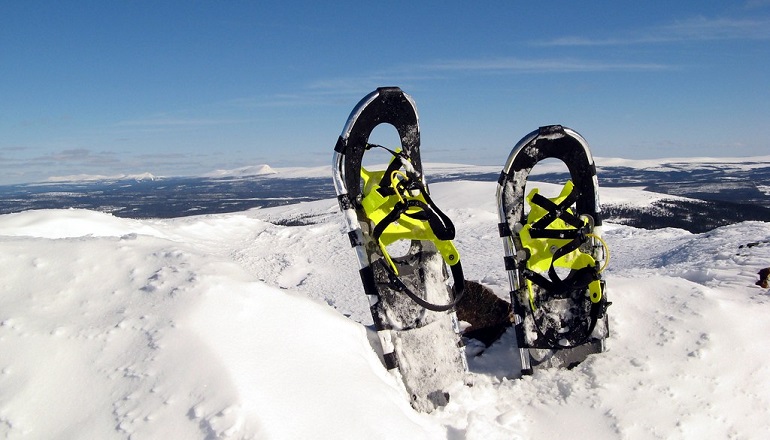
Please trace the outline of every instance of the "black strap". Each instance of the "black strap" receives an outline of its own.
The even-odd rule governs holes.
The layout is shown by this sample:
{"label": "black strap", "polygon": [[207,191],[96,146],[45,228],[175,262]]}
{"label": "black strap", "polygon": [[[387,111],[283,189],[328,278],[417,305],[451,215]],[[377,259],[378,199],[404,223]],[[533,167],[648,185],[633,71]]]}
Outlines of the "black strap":
{"label": "black strap", "polygon": [[565,256],[575,250],[587,240],[584,236],[579,236],[555,251],[548,272],[549,278],[555,283],[569,289],[586,288],[598,275],[598,268],[589,266],[575,270],[573,269],[565,279],[561,279],[557,273],[554,265],[557,260]]}
{"label": "black strap", "polygon": [[[533,314],[533,323],[539,339],[544,339],[549,348],[555,349],[576,347],[583,344],[589,340],[599,321],[605,313],[607,308],[611,303],[604,301],[597,303],[592,303],[591,307],[589,311],[588,324],[582,332],[577,329],[572,329],[566,333],[558,333],[554,330],[543,332]],[[567,341],[566,345],[561,343],[562,339]]]}
{"label": "black strap", "polygon": [[[409,155],[402,151],[396,151],[380,145],[366,143],[366,149],[376,148],[380,148],[392,154],[394,157],[384,172],[379,184],[377,190],[381,195],[386,196],[394,195],[397,189],[391,186],[391,177],[392,173],[398,170],[408,162],[411,166]],[[416,182],[420,181],[419,176],[415,175],[412,171],[407,171],[406,174],[410,181]]]}
{"label": "black strap", "polygon": [[[595,303],[592,302],[590,306],[587,325],[581,329],[575,328],[571,328],[569,332],[563,333],[558,333],[556,329],[549,329],[552,331],[543,331],[534,314],[534,310],[531,310],[534,327],[539,339],[545,340],[549,348],[557,349],[562,348],[569,348],[584,344],[589,340],[598,322],[604,315],[607,309],[612,303],[607,301],[602,293],[602,299]],[[561,343],[561,340],[567,340],[567,345]],[[602,292],[604,291],[604,287],[602,283]],[[543,347],[534,347],[538,349]]]}
{"label": "black strap", "polygon": [[[377,190],[381,195],[386,197],[388,196],[395,195],[400,188],[394,188],[391,184],[391,177],[392,173],[398,170],[402,167],[403,163],[401,155],[394,152],[391,152],[396,155],[390,163],[384,173],[382,178],[379,183]],[[404,186],[400,182],[398,186]]]}
{"label": "black strap", "polygon": [[388,276],[390,287],[397,291],[405,294],[416,303],[426,309],[436,312],[441,312],[450,310],[458,304],[464,295],[464,277],[460,261],[450,267],[454,283],[453,291],[454,295],[453,300],[446,304],[435,304],[427,301],[415,293],[393,272],[391,267],[381,259],[377,261],[381,264]]}
{"label": "black strap", "polygon": [[[429,205],[419,200],[411,199],[397,202],[392,211],[385,216],[374,228],[372,232],[373,238],[378,242],[387,227],[395,222],[403,215],[422,221],[427,221],[435,236],[440,240],[445,241],[454,239],[455,235],[455,229],[453,224],[447,216],[433,205]],[[407,213],[407,210],[413,207],[420,208],[420,211],[413,213]]]}
{"label": "black strap", "polygon": [[[574,234],[574,230],[584,228],[584,222],[570,212],[569,207],[576,202],[579,196],[578,191],[573,190],[558,204],[538,193],[534,194],[532,198],[532,203],[541,207],[547,211],[546,214],[531,225],[531,236],[534,238],[562,238],[558,236],[554,236],[555,233]],[[548,229],[546,228],[557,219],[561,219],[566,223],[574,227],[575,229]]]}
{"label": "black strap", "polygon": [[[371,235],[377,242],[387,226],[395,222],[403,215],[423,221],[427,221],[435,236],[442,241],[454,239],[455,233],[454,225],[448,217],[438,209],[427,194],[422,193],[429,205],[417,199],[412,199],[396,203],[393,210],[374,227]],[[434,312],[442,312],[452,309],[460,300],[464,293],[464,278],[460,261],[450,267],[454,283],[454,298],[450,303],[442,305],[433,304],[425,300],[408,288],[387,263],[383,259],[379,260],[388,275],[391,287],[395,290],[404,293],[419,305]],[[413,213],[405,212],[412,207],[419,207],[420,211]]]}
{"label": "black strap", "polygon": [[[570,239],[568,243],[553,252],[550,266],[548,270],[549,280],[537,273],[526,268],[522,271],[524,276],[545,289],[554,292],[559,297],[571,290],[585,288],[598,277],[598,272],[595,267],[588,267],[574,270],[563,280],[555,270],[555,262],[578,248],[587,241],[588,226],[579,218],[570,212],[569,207],[576,202],[579,196],[579,192],[573,189],[559,204],[537,193],[532,196],[532,203],[539,206],[547,211],[545,215],[530,225],[530,234],[531,238],[562,239]],[[574,227],[569,229],[547,229],[557,218]]]}
{"label": "black strap", "polygon": [[[380,192],[383,196],[395,195],[395,191],[404,192],[418,190],[423,196],[425,202],[415,199],[400,201],[395,204],[393,210],[384,217],[374,228],[372,234],[375,240],[379,240],[386,227],[395,222],[403,215],[422,221],[427,221],[435,236],[441,241],[453,240],[455,236],[455,228],[450,218],[440,210],[432,200],[418,176],[408,173],[407,179],[398,183],[398,187],[394,191],[390,184],[388,175],[403,166],[402,156],[384,147],[381,147],[397,155],[388,167],[378,190],[386,186],[392,190],[387,194]],[[413,207],[421,210],[410,214],[406,211]]]}
{"label": "black strap", "polygon": [[376,144],[367,143],[364,148],[367,150],[374,148],[380,148],[385,150],[389,152],[393,155],[395,156],[399,156],[399,153],[394,150],[384,146]]}
{"label": "black strap", "polygon": [[[430,228],[436,238],[442,241],[453,240],[455,236],[455,228],[450,218],[437,207],[430,197],[418,175],[409,170],[405,173],[407,178],[401,181],[393,188],[390,175],[408,163],[410,157],[402,152],[397,152],[375,144],[367,144],[367,148],[378,147],[389,151],[394,157],[385,172],[377,190],[382,195],[387,197],[400,193],[417,190],[422,194],[425,202],[412,198],[397,202],[392,210],[373,228],[372,236],[377,243],[387,227],[398,220],[403,215],[421,221],[427,221]],[[464,293],[464,276],[460,262],[450,266],[454,283],[454,299],[447,304],[440,305],[431,303],[422,298],[406,286],[403,282],[394,272],[390,266],[381,259],[378,263],[382,264],[388,276],[390,285],[394,290],[404,293],[420,306],[435,312],[443,312],[451,309],[458,304]],[[417,212],[406,212],[411,208],[419,208]]]}
{"label": "black strap", "polygon": [[[520,271],[523,277],[551,293],[552,297],[565,298],[575,290],[582,290],[588,287],[592,281],[599,279],[597,267],[588,266],[577,270],[571,270],[568,276],[564,279],[560,278],[554,266],[556,261],[574,251],[587,241],[587,235],[589,228],[584,221],[570,212],[569,207],[576,202],[579,196],[579,191],[573,190],[558,204],[538,193],[534,194],[531,201],[547,211],[545,215],[530,225],[530,236],[534,238],[555,239],[569,239],[568,243],[553,252],[547,278],[540,274],[527,268],[524,264]],[[542,331],[532,309],[534,326],[539,338],[544,339],[551,348],[560,348],[573,347],[585,343],[590,337],[609,304],[602,295],[602,300],[591,303],[587,326],[583,329],[572,329],[566,333],[558,333],[553,329],[547,332]],[[574,228],[566,229],[547,229],[558,218]],[[560,340],[566,340],[568,345],[561,344]]]}

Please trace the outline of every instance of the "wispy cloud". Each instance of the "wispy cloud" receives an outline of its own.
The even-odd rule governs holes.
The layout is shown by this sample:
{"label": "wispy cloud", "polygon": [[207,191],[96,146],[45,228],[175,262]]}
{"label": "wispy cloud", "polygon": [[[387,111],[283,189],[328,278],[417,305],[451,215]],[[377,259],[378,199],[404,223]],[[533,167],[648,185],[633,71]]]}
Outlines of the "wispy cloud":
{"label": "wispy cloud", "polygon": [[324,106],[341,104],[347,106],[350,102],[360,98],[362,90],[368,90],[385,85],[394,85],[407,86],[414,83],[418,80],[409,68],[399,67],[384,72],[374,73],[363,72],[359,75],[354,75],[324,78],[312,80],[290,92],[285,92],[231,99],[217,104],[223,107],[239,109],[291,108]]}
{"label": "wispy cloud", "polygon": [[407,65],[400,65],[374,75],[364,74],[357,76],[319,79],[306,86],[305,91],[308,95],[321,96],[333,95],[346,98],[346,102],[360,95],[362,90],[368,90],[384,84],[395,84],[412,88],[422,82],[448,78],[459,75],[493,75],[551,73],[643,71],[659,71],[677,69],[675,65],[647,62],[634,62],[572,58],[548,58],[532,59],[513,57],[495,57],[493,58],[468,58],[435,60]]}
{"label": "wispy cloud", "polygon": [[237,98],[220,103],[220,105],[232,108],[241,109],[249,109],[270,108],[291,107],[311,105],[316,105],[324,102],[324,97],[311,91],[306,90],[303,92],[301,91],[289,93],[277,93],[268,95]]}
{"label": "wispy cloud", "polygon": [[[413,90],[419,89],[420,85],[430,81],[445,80],[462,75],[491,75],[553,73],[643,71],[658,71],[676,69],[677,66],[660,63],[602,60],[558,57],[550,58],[493,57],[485,58],[437,59],[407,64],[398,64],[376,71],[363,71],[358,74],[323,78],[312,80],[291,92],[277,93],[260,96],[244,97],[227,100],[216,104],[224,107],[240,109],[309,107],[311,106],[348,105],[361,97],[361,92],[385,85],[396,85]],[[128,121],[121,124],[136,126],[143,125],[147,128],[167,126],[180,126],[185,124],[238,122],[240,121],[204,120],[180,120],[159,118],[143,121]]]}
{"label": "wispy cloud", "polygon": [[508,73],[579,72],[635,71],[665,70],[672,67],[667,65],[658,63],[635,63],[589,60],[572,58],[533,59],[506,58],[476,59],[469,59],[437,61],[417,67],[426,71],[442,72],[440,71],[469,72]]}
{"label": "wispy cloud", "polygon": [[745,6],[748,9],[757,9],[765,7],[770,7],[770,0],[747,0]]}
{"label": "wispy cloud", "polygon": [[770,19],[734,19],[726,18],[710,19],[701,17],[677,22],[662,28],[663,32],[673,39],[698,40],[719,40],[732,39],[765,40],[770,39]]}
{"label": "wispy cloud", "polygon": [[681,20],[665,25],[643,29],[623,35],[610,37],[601,37],[567,36],[545,41],[534,42],[533,44],[543,46],[610,46],[681,42],[728,40],[770,40],[770,18],[717,18],[695,17],[685,20]]}
{"label": "wispy cloud", "polygon": [[167,176],[191,175],[217,168],[220,157],[207,153],[187,152],[183,153],[166,153],[162,152],[137,154],[122,152],[103,151],[84,148],[73,148],[54,151],[32,157],[0,158],[3,171],[0,184],[46,181],[55,176],[117,176],[139,174],[148,172],[155,175]]}
{"label": "wispy cloud", "polygon": [[162,117],[150,117],[145,119],[127,120],[118,122],[114,125],[121,127],[139,127],[159,129],[163,129],[193,127],[205,127],[221,125],[227,125],[243,123],[249,121],[242,119],[227,119],[205,118],[191,118],[169,117],[164,116]]}
{"label": "wispy cloud", "polygon": [[101,166],[118,164],[122,161],[115,152],[99,151],[95,151],[83,148],[75,148],[71,149],[67,149],[32,158],[31,162],[55,164],[76,164],[84,166]]}

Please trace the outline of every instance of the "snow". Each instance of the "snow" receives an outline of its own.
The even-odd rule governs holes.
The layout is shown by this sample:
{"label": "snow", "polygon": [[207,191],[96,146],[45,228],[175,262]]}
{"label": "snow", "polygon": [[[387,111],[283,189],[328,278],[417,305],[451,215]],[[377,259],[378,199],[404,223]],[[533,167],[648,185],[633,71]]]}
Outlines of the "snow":
{"label": "snow", "polygon": [[276,174],[278,173],[273,168],[266,164],[242,167],[236,169],[228,170],[219,169],[209,173],[204,174],[203,177],[216,178],[239,177],[256,176]]}
{"label": "snow", "polygon": [[139,181],[146,180],[154,180],[157,178],[152,173],[144,172],[145,173],[133,174],[103,175],[96,175],[84,174],[61,176],[52,176],[45,180],[50,183],[75,182],[107,181],[122,180],[135,180]]}
{"label": "snow", "polygon": [[[239,213],[154,220],[130,220],[85,210],[41,210],[0,216],[0,266],[4,268],[0,301],[0,437],[11,439],[83,438],[266,439],[304,438],[323,439],[549,439],[553,438],[636,439],[766,438],[770,429],[770,295],[755,284],[757,270],[770,265],[770,223],[742,222],[699,235],[675,229],[651,231],[605,223],[604,232],[612,252],[607,278],[611,332],[607,352],[593,356],[573,370],[548,370],[517,379],[515,336],[510,332],[481,356],[470,360],[472,386],[457,381],[450,389],[450,404],[429,414],[415,413],[398,381],[386,371],[372,345],[371,319],[336,200],[331,199]],[[504,298],[508,289],[497,226],[494,182],[453,182],[430,184],[434,200],[454,221],[467,279],[480,280]],[[658,196],[635,189],[602,188],[602,201],[643,205]],[[281,227],[282,220],[302,218],[306,225]]]}
{"label": "snow", "polygon": [[711,169],[718,168],[729,170],[749,170],[757,168],[767,167],[770,163],[770,156],[753,156],[751,157],[692,157],[670,158],[642,159],[606,158],[595,158],[597,167],[622,167],[638,169],[655,170],[661,171]]}

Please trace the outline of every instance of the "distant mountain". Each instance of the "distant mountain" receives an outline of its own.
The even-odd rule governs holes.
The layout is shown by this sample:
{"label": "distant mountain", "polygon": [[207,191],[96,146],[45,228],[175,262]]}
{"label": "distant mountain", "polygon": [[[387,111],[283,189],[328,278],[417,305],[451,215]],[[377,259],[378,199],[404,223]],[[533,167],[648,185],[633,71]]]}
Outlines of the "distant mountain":
{"label": "distant mountain", "polygon": [[105,175],[93,175],[83,174],[63,176],[53,176],[48,178],[46,182],[55,183],[82,182],[110,181],[129,180],[143,181],[144,180],[155,180],[157,177],[151,173],[145,172],[146,173],[134,174],[123,174],[107,176]]}
{"label": "distant mountain", "polygon": [[230,170],[216,170],[202,175],[202,177],[213,178],[247,177],[277,174],[278,172],[265,163],[260,165],[250,166],[246,166]]}

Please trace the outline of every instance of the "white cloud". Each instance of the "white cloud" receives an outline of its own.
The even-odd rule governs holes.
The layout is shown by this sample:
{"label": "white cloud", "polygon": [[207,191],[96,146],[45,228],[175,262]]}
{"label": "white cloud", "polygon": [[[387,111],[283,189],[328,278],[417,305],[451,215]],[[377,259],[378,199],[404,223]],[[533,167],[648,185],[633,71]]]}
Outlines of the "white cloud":
{"label": "white cloud", "polygon": [[595,72],[618,71],[665,70],[671,67],[666,65],[657,63],[633,63],[589,60],[574,58],[527,59],[503,57],[503,58],[453,60],[437,61],[421,66],[421,68],[430,71],[471,71],[475,72],[484,71],[493,73],[562,72]]}
{"label": "white cloud", "polygon": [[680,21],[662,28],[665,33],[672,39],[695,40],[714,40],[737,39],[760,40],[770,39],[770,19],[740,19],[722,18],[712,19],[701,17]]}
{"label": "white cloud", "polygon": [[734,40],[770,40],[770,19],[764,18],[708,18],[700,16],[674,22],[666,25],[648,28],[618,36],[596,38],[580,36],[569,36],[533,43],[544,46],[610,46],[697,41]]}
{"label": "white cloud", "polygon": [[364,73],[360,76],[355,76],[321,79],[315,81],[306,86],[305,93],[309,96],[327,96],[331,95],[344,99],[348,102],[360,96],[362,90],[371,90],[382,85],[397,85],[413,90],[422,82],[448,78],[448,76],[462,74],[488,74],[492,75],[507,74],[550,73],[596,72],[631,71],[658,71],[675,69],[677,66],[658,63],[615,62],[610,60],[596,60],[576,58],[563,58],[529,59],[513,57],[496,57],[494,58],[473,58],[434,60],[416,64],[398,66],[386,71],[371,75]]}
{"label": "white cloud", "polygon": [[205,126],[225,125],[242,123],[248,121],[241,119],[220,119],[198,118],[159,117],[155,118],[150,118],[145,119],[120,121],[115,125],[123,127],[139,127],[162,128],[196,127]]}
{"label": "white cloud", "polygon": [[765,7],[770,7],[770,0],[748,0],[744,6],[748,9],[757,9]]}

